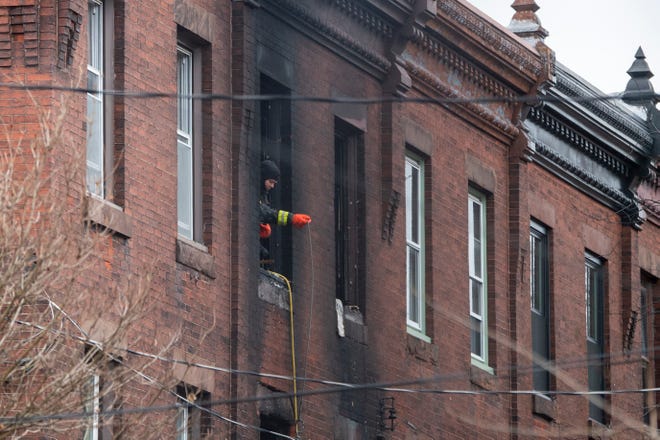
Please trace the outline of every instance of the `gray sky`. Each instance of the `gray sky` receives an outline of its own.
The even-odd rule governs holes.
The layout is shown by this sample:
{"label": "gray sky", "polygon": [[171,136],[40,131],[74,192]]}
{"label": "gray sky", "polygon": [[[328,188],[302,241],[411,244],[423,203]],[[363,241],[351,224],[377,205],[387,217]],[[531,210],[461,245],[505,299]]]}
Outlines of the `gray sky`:
{"label": "gray sky", "polygon": [[[544,42],[555,51],[557,60],[607,94],[624,91],[629,78],[626,72],[631,65],[638,47],[642,47],[651,71],[656,75],[651,79],[656,93],[660,92],[660,0],[535,0],[540,9],[536,12],[543,26],[550,34]],[[470,3],[506,27],[509,23],[515,11],[510,7],[514,0],[462,0]]]}

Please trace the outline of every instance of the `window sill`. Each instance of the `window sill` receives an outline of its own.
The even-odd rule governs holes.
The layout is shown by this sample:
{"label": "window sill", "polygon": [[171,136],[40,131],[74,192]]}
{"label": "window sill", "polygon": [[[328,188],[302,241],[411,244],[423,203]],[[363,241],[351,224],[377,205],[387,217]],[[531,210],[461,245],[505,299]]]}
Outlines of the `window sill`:
{"label": "window sill", "polygon": [[417,333],[412,333],[409,328],[406,337],[406,347],[409,354],[422,361],[431,363],[433,365],[438,365],[439,355],[438,347],[431,343],[431,339],[424,335]]}
{"label": "window sill", "polygon": [[409,326],[407,328],[407,333],[411,336],[421,340],[422,341],[426,343],[430,343],[432,342],[430,337],[423,333]]}
{"label": "window sill", "polygon": [[490,390],[494,389],[494,383],[495,377],[493,369],[482,364],[477,364],[473,363],[470,367],[470,382],[475,385],[481,388],[486,390]]}
{"label": "window sill", "polygon": [[131,217],[126,214],[119,206],[106,200],[100,199],[88,193],[86,199],[86,210],[85,215],[88,220],[112,232],[120,235],[126,238],[131,238],[133,226]]}
{"label": "window sill", "polygon": [[556,420],[557,415],[557,407],[556,400],[549,397],[545,395],[540,394],[536,394],[532,396],[532,403],[533,413],[542,417],[550,421]]}
{"label": "window sill", "polygon": [[176,261],[184,265],[202,273],[213,279],[217,278],[216,277],[214,259],[212,255],[208,253],[208,248],[198,243],[190,241],[181,237],[178,237],[176,243]]}
{"label": "window sill", "polygon": [[607,439],[611,438],[612,434],[612,430],[607,426],[595,420],[590,418],[588,421],[589,434],[589,438],[595,440]]}
{"label": "window sill", "polygon": [[287,287],[280,278],[261,268],[259,270],[259,277],[258,296],[261,300],[274,305],[284,310],[289,310],[289,296]]}

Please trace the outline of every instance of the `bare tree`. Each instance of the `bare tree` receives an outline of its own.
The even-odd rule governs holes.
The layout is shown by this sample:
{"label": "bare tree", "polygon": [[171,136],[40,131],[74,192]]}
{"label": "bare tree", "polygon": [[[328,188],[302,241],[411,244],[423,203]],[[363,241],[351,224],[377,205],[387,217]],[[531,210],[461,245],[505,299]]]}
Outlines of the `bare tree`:
{"label": "bare tree", "polygon": [[66,136],[66,101],[50,107],[43,106],[39,98],[26,93],[23,98],[33,106],[25,113],[39,115],[31,124],[17,124],[9,118],[0,119],[0,126],[4,139],[0,139],[0,438],[73,438],[97,438],[96,433],[110,432],[117,437],[123,435],[130,438],[162,438],[164,426],[174,425],[158,419],[166,414],[145,411],[122,414],[124,407],[139,408],[152,406],[166,392],[174,389],[174,382],[169,379],[169,369],[148,358],[129,358],[123,350],[128,337],[135,338],[134,326],[149,312],[149,276],[134,277],[122,276],[114,283],[103,282],[108,276],[103,255],[116,237],[109,231],[89,220],[92,216],[84,184],[85,148]]}

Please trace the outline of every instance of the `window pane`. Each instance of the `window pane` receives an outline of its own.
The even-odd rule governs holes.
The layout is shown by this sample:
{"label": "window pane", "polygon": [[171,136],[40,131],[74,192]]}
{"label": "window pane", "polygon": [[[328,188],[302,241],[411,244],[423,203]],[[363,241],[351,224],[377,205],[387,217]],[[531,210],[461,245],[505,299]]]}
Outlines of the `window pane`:
{"label": "window pane", "polygon": [[471,299],[471,313],[480,316],[482,315],[482,294],[481,283],[473,279],[470,279]]}
{"label": "window pane", "polygon": [[407,158],[406,165],[406,174],[405,178],[406,186],[406,214],[407,218],[406,227],[406,236],[408,241],[418,244],[420,243],[420,238],[421,210],[420,165]]}
{"label": "window pane", "polygon": [[188,407],[184,406],[178,410],[176,422],[176,428],[177,430],[176,435],[176,440],[188,440]]}
{"label": "window pane", "polygon": [[473,241],[473,248],[472,252],[473,258],[473,275],[480,278],[482,277],[482,245],[481,241],[475,238]]}
{"label": "window pane", "polygon": [[411,183],[411,200],[412,204],[411,217],[411,235],[410,240],[416,243],[419,243],[419,173],[416,168],[412,168],[410,183]]}
{"label": "window pane", "polygon": [[[177,188],[178,231],[181,236],[193,240],[193,205],[194,201],[193,190],[192,111],[192,100],[189,96],[192,92],[192,53],[180,47],[177,50],[177,92],[179,96],[177,103],[178,130],[177,149],[177,177],[178,181]],[[180,95],[188,95],[186,98]]]}
{"label": "window pane", "polygon": [[177,88],[177,92],[179,96],[178,101],[178,129],[183,132],[187,133],[191,133],[192,109],[192,100],[190,96],[192,93],[192,58],[191,53],[180,49],[177,53],[178,65]]}
{"label": "window pane", "polygon": [[97,440],[99,432],[100,393],[100,377],[97,375],[92,375],[84,385],[85,389],[85,395],[84,410],[86,414],[91,414],[91,416],[86,419],[86,428],[83,437],[84,440]]}
{"label": "window pane", "polygon": [[472,353],[479,357],[483,357],[482,346],[481,322],[479,319],[472,317],[471,320],[471,353]]}
{"label": "window pane", "polygon": [[476,241],[480,241],[481,237],[481,205],[475,201],[472,205],[473,232],[473,236]]}
{"label": "window pane", "polygon": [[188,239],[192,239],[192,151],[187,144],[180,139],[177,144],[178,156],[177,160],[178,166],[178,185],[177,190],[178,204],[178,228],[179,234]]}
{"label": "window pane", "polygon": [[600,342],[601,329],[600,328],[601,325],[598,310],[603,305],[599,304],[602,286],[600,284],[600,266],[592,262],[587,261],[585,277],[586,303],[587,337],[594,342]]}
{"label": "window pane", "polygon": [[86,180],[87,182],[87,190],[91,193],[101,196],[103,195],[103,123],[102,101],[89,94],[87,96],[87,148],[86,152],[87,170]]}
{"label": "window pane", "polygon": [[419,324],[419,293],[419,255],[417,251],[409,247],[408,248],[408,319],[413,322]]}
{"label": "window pane", "polygon": [[[99,93],[87,93],[87,108],[86,119],[87,135],[86,160],[87,164],[86,177],[87,190],[91,193],[103,197],[104,193],[104,126],[103,95]],[[91,0],[88,4],[88,49],[87,88],[92,91],[99,91],[103,89],[103,78],[102,74],[103,62],[103,37],[102,4]]]}
{"label": "window pane", "polygon": [[544,236],[540,235],[535,231],[530,238],[530,246],[531,260],[530,267],[531,277],[530,281],[531,303],[532,310],[539,315],[545,315],[545,292],[546,266],[546,249]]}
{"label": "window pane", "polygon": [[102,8],[100,4],[96,2],[90,2],[88,5],[88,21],[89,25],[88,34],[88,64],[97,70],[102,70],[102,34],[103,30],[102,25]]}

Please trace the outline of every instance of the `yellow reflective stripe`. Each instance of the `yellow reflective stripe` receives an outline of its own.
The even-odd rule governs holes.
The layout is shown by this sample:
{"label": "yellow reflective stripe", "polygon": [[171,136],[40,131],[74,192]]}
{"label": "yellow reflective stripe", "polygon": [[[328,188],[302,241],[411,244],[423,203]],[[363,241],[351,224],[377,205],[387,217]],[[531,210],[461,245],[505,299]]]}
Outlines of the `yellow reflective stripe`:
{"label": "yellow reflective stripe", "polygon": [[289,213],[286,211],[281,210],[279,211],[278,212],[278,217],[277,221],[278,225],[287,225],[287,222]]}

